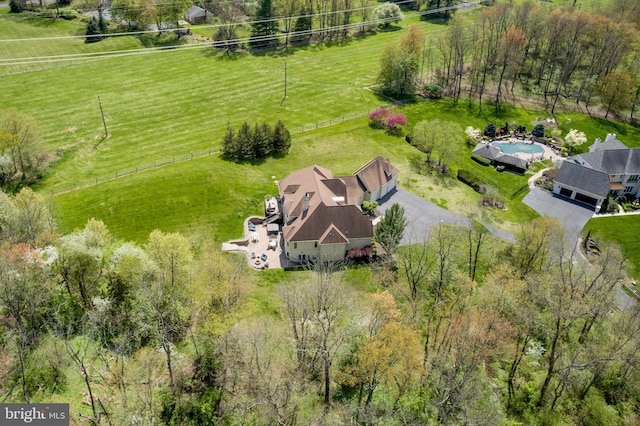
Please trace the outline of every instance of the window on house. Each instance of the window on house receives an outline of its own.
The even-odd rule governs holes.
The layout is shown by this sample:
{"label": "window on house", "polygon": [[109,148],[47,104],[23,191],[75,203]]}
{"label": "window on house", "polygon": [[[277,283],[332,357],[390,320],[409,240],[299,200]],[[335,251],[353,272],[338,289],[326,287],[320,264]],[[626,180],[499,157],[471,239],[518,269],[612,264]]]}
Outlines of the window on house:
{"label": "window on house", "polygon": [[628,178],[627,182],[634,182],[638,181],[640,175],[632,175]]}
{"label": "window on house", "polygon": [[625,193],[629,193],[633,192],[633,186],[627,186],[625,189]]}
{"label": "window on house", "polygon": [[317,240],[314,244],[314,248],[315,246],[317,249],[318,245],[318,243]]}
{"label": "window on house", "polygon": [[294,242],[294,249],[297,249],[297,242]]}

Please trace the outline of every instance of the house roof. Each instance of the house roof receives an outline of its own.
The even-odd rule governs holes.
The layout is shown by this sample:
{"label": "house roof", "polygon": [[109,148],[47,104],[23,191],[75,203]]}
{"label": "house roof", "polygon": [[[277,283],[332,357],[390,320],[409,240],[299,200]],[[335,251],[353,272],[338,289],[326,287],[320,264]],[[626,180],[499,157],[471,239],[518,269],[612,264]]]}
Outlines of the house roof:
{"label": "house roof", "polygon": [[398,175],[399,171],[387,159],[376,157],[350,176],[334,176],[329,169],[314,165],[294,172],[279,182],[280,193],[287,216],[287,221],[283,228],[284,237],[288,241],[318,241],[323,244],[348,242],[352,238],[370,238],[373,234],[373,227],[370,220],[357,205],[360,196],[366,191],[374,192]]}
{"label": "house roof", "polygon": [[583,161],[585,166],[613,175],[618,174],[640,174],[640,148],[626,148],[600,149],[607,143],[602,143],[596,151],[576,155]]}
{"label": "house roof", "polygon": [[497,157],[495,161],[501,162],[507,164],[513,165],[526,171],[528,162],[524,159],[518,157],[503,153],[503,154]]}
{"label": "house roof", "polygon": [[399,170],[393,166],[389,160],[379,156],[377,156],[354,173],[361,185],[368,191],[372,193],[386,184],[399,174]]}
{"label": "house roof", "polygon": [[193,5],[185,11],[185,17],[189,19],[191,19],[201,17],[206,17],[206,10],[196,5]]}
{"label": "house roof", "polygon": [[501,150],[489,144],[479,144],[473,149],[472,153],[483,157],[491,160],[495,160],[503,154]]}
{"label": "house roof", "polygon": [[518,157],[503,153],[500,149],[489,144],[479,144],[473,149],[472,153],[494,161],[498,161],[507,164],[513,165],[519,168],[526,170],[527,166],[527,160]]}
{"label": "house roof", "polygon": [[608,174],[600,171],[585,167],[571,159],[567,159],[562,164],[555,179],[556,182],[601,197],[606,197],[610,190],[610,183]]}

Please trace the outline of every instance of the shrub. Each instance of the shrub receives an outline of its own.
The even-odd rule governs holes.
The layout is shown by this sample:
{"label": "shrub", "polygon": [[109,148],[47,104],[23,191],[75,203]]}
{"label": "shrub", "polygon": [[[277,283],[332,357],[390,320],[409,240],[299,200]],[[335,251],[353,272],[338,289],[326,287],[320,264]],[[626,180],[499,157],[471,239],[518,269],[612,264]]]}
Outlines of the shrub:
{"label": "shrub", "polygon": [[376,201],[364,201],[362,204],[362,208],[364,212],[368,213],[373,212],[378,205],[378,202]]}
{"label": "shrub", "polygon": [[545,128],[543,124],[536,124],[532,130],[532,135],[538,137],[544,137],[544,132]]}
{"label": "shrub", "polygon": [[61,9],[60,12],[59,17],[65,20],[72,20],[76,19],[79,15],[78,14],[75,10],[71,9]]}
{"label": "shrub", "polygon": [[481,183],[475,175],[468,171],[463,169],[459,169],[457,174],[457,178],[462,182],[473,188],[477,192],[481,191],[480,190]]}
{"label": "shrub", "polygon": [[372,17],[375,22],[383,25],[384,28],[389,27],[391,23],[400,22],[404,17],[399,6],[394,3],[387,2],[378,6],[373,10]]}
{"label": "shrub", "polygon": [[24,1],[16,0],[10,0],[9,5],[10,9],[10,13],[19,13],[21,12],[25,9],[26,5]]}
{"label": "shrub", "polygon": [[436,84],[425,84],[423,87],[425,93],[429,98],[434,99],[439,99],[442,97],[443,89],[440,85]]}
{"label": "shrub", "polygon": [[483,157],[476,154],[472,154],[471,158],[475,161],[482,165],[487,166],[488,166],[491,164],[491,160],[488,159]]}
{"label": "shrub", "polygon": [[496,128],[494,123],[492,122],[491,122],[487,124],[484,130],[484,136],[486,136],[490,138],[494,138],[496,135]]}

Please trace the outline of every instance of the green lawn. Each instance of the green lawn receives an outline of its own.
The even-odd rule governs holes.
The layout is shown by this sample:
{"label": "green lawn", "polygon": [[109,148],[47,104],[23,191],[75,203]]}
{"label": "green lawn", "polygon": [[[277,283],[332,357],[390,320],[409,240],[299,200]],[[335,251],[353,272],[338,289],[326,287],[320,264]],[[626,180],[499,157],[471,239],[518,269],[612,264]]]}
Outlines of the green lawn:
{"label": "green lawn", "polygon": [[[59,189],[167,159],[217,147],[228,123],[237,127],[244,121],[266,120],[270,122],[281,119],[293,130],[360,112],[364,113],[388,101],[365,89],[375,82],[380,52],[384,45],[397,39],[405,31],[391,31],[344,41],[331,46],[311,46],[296,50],[290,55],[225,55],[213,49],[178,50],[68,64],[66,66],[0,77],[3,89],[0,98],[3,109],[13,107],[34,116],[41,126],[47,150],[57,152],[60,157],[37,188],[45,190]],[[104,133],[97,99],[99,95],[102,101],[110,137],[95,148]],[[24,36],[36,23],[21,22],[15,36]],[[61,43],[75,45],[61,48],[74,53],[83,42],[79,39]],[[287,99],[283,102],[285,60],[287,65]],[[14,16],[2,15],[1,23],[16,25]],[[421,23],[428,32],[442,31],[442,27]],[[101,42],[90,45],[109,50],[115,48]],[[134,37],[122,37],[114,40],[130,40],[133,45],[138,39]],[[40,49],[45,47],[33,42]],[[9,53],[1,52],[2,58]]]}
{"label": "green lawn", "polygon": [[[388,102],[365,88],[375,83],[381,51],[386,44],[397,40],[406,31],[400,30],[349,39],[327,45],[308,46],[285,53],[225,55],[213,49],[170,50],[159,53],[70,63],[32,72],[1,75],[14,69],[0,66],[0,103],[3,109],[13,107],[34,116],[40,124],[47,150],[58,156],[36,189],[52,192],[197,153],[217,149],[228,123],[237,128],[243,122],[283,120],[294,133],[294,146],[289,157],[252,165],[227,163],[213,156],[150,170],[53,198],[63,232],[82,226],[90,216],[103,219],[118,236],[139,241],[155,228],[193,233],[201,228],[219,241],[239,236],[241,219],[248,214],[260,213],[263,194],[276,192],[272,177],[281,178],[295,169],[315,163],[332,169],[336,174],[349,174],[377,154],[389,157],[403,172],[401,185],[446,208],[464,215],[480,196],[454,179],[420,175],[413,170],[411,160],[419,154],[402,139],[369,129],[366,118],[349,119]],[[500,125],[507,121],[527,125],[543,113],[506,108],[496,116],[494,108],[461,102],[457,106],[446,100],[424,102],[404,108],[411,126],[423,119],[437,117],[482,129],[490,120]],[[469,159],[471,148],[461,143],[448,163],[454,176],[458,168],[468,169],[499,190],[507,200],[508,211],[485,210],[483,219],[508,228],[537,216],[531,209],[510,197],[529,178],[482,167]],[[0,43],[0,59],[22,56],[136,48],[144,42],[129,35],[86,45],[82,38],[52,42],[34,41],[21,44]],[[84,23],[10,15],[0,11],[0,39],[51,36],[83,33]],[[590,140],[614,132],[629,145],[640,139],[639,129],[574,114],[558,115],[562,136],[572,127],[586,132]],[[428,39],[433,41],[446,26],[422,21]],[[110,138],[101,139],[104,132],[97,100],[101,96]],[[299,131],[337,121],[342,123],[305,133]],[[287,99],[283,101],[285,60],[287,68]],[[419,20],[412,18],[402,22],[404,27]],[[19,53],[17,46],[28,46],[26,53]]]}
{"label": "green lawn", "polygon": [[640,239],[637,238],[637,232],[640,227],[640,215],[626,215],[628,216],[598,217],[589,220],[583,229],[583,234],[591,230],[591,238],[601,242],[610,242],[619,245],[623,253],[628,260],[630,268],[630,274],[636,278],[640,278]]}

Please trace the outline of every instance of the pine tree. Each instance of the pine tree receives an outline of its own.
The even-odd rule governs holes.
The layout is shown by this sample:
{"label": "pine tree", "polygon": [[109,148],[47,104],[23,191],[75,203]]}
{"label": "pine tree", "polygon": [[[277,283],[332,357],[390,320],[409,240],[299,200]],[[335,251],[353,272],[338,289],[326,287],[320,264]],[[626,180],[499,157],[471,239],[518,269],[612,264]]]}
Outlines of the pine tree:
{"label": "pine tree", "polygon": [[253,140],[252,131],[250,127],[247,122],[244,122],[238,132],[236,136],[236,141],[238,152],[237,159],[242,160],[253,158]]}
{"label": "pine tree", "polygon": [[252,137],[252,142],[253,158],[260,159],[258,158],[263,158],[269,155],[271,150],[270,146],[272,130],[268,124],[264,123],[259,126],[256,122],[253,132]]}
{"label": "pine tree", "polygon": [[26,4],[24,0],[10,0],[9,5],[10,9],[10,13],[19,13],[26,9]]}
{"label": "pine tree", "polygon": [[252,25],[252,30],[249,43],[252,48],[261,48],[270,46],[276,44],[276,40],[270,37],[277,33],[278,25],[275,15],[272,0],[261,0],[256,14],[255,21]]}
{"label": "pine tree", "polygon": [[234,133],[232,128],[228,123],[227,131],[223,139],[222,146],[223,153],[224,157],[235,160],[238,159],[238,147]]}
{"label": "pine tree", "polygon": [[276,123],[273,133],[272,152],[277,154],[284,155],[288,154],[289,150],[291,146],[291,138],[290,133],[281,120]]}
{"label": "pine tree", "polygon": [[103,38],[96,35],[102,34],[101,33],[98,21],[94,15],[87,24],[85,35],[88,36],[85,40],[86,44],[87,43],[97,42]]}
{"label": "pine tree", "polygon": [[296,21],[294,28],[294,34],[291,40],[295,43],[308,43],[311,37],[312,24],[312,20],[311,11],[307,8],[303,8],[300,13],[300,17]]}

